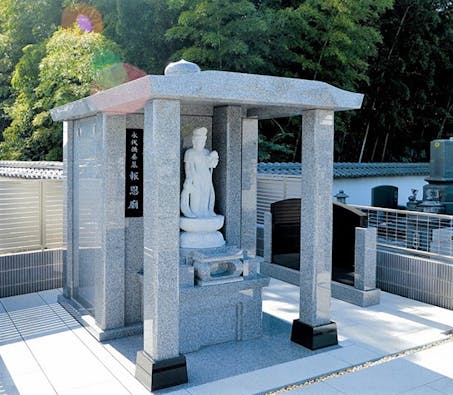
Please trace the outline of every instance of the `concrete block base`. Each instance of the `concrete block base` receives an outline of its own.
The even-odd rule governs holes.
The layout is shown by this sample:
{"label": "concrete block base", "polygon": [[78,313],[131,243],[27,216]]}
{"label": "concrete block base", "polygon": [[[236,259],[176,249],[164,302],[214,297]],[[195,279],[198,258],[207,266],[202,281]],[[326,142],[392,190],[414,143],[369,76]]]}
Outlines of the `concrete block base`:
{"label": "concrete block base", "polygon": [[338,282],[332,281],[331,284],[331,293],[334,298],[353,304],[363,307],[366,307],[376,305],[380,303],[380,289],[376,288],[371,290],[361,290],[348,285],[343,284]]}
{"label": "concrete block base", "polygon": [[312,350],[315,350],[339,344],[338,343],[336,323],[332,322],[324,325],[313,327],[304,323],[297,319],[292,322],[293,323],[291,335],[291,341],[301,345]]}
{"label": "concrete block base", "polygon": [[183,384],[188,382],[186,360],[183,355],[173,358],[159,361],[155,361],[147,354],[143,350],[137,353],[135,377],[150,391],[154,391]]}
{"label": "concrete block base", "polygon": [[104,341],[143,333],[143,326],[142,322],[122,327],[103,330],[97,325],[93,316],[85,308],[75,301],[67,298],[59,294],[58,299],[59,304],[66,310],[83,326],[87,329],[89,333],[99,341]]}

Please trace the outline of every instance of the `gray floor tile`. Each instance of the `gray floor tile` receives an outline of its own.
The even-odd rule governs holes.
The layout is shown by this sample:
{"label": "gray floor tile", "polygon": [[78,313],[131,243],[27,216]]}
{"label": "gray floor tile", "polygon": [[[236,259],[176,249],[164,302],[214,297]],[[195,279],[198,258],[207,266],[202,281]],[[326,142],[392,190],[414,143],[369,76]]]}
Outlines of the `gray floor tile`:
{"label": "gray floor tile", "polygon": [[445,377],[427,384],[428,386],[429,387],[434,389],[445,395],[453,395],[453,378]]}
{"label": "gray floor tile", "polygon": [[441,378],[443,376],[405,360],[398,359],[385,363],[328,380],[328,384],[339,390],[351,395],[355,394],[368,395],[397,394],[406,392]]}

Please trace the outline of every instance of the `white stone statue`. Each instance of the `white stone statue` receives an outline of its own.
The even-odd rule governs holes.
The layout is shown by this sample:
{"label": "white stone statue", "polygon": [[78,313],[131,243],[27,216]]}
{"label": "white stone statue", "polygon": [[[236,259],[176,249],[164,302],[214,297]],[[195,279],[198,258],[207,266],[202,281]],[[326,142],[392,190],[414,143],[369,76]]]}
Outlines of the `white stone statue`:
{"label": "white stone statue", "polygon": [[196,218],[215,217],[214,209],[215,195],[212,179],[212,170],[218,165],[219,157],[216,151],[209,152],[205,147],[207,136],[207,129],[204,127],[193,130],[192,142],[193,146],[187,150],[184,157],[185,171],[186,176],[181,195],[181,210],[185,217],[192,218]]}
{"label": "white stone statue", "polygon": [[194,129],[192,137],[192,147],[187,150],[184,157],[185,171],[186,176],[181,194],[181,211],[183,215],[180,218],[180,226],[182,230],[180,238],[180,246],[183,248],[211,248],[224,246],[225,242],[223,236],[218,230],[221,229],[224,223],[224,217],[214,213],[215,195],[212,179],[212,175],[213,169],[218,165],[219,159],[219,154],[215,151],[210,152],[205,147],[207,136],[207,129],[204,127]]}

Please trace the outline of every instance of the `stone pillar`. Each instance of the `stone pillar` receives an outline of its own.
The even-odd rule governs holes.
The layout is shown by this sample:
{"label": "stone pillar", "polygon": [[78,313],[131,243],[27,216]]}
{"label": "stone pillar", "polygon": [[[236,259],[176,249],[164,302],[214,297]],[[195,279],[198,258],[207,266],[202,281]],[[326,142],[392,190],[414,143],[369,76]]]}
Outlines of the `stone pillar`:
{"label": "stone pillar", "polygon": [[310,110],[303,113],[302,122],[302,169],[301,214],[300,313],[300,318],[293,322],[291,340],[313,350],[333,345],[338,343],[337,338],[336,324],[330,321],[331,275],[332,257],[332,201],[333,167],[334,117],[333,111],[323,110]]}
{"label": "stone pillar", "polygon": [[126,120],[125,115],[114,115],[98,114],[97,119],[97,124],[96,128],[102,136],[103,144],[102,164],[103,194],[102,249],[102,261],[97,264],[95,274],[96,293],[95,302],[95,319],[100,328],[104,330],[123,327],[125,323],[125,219],[124,197],[125,139]]}
{"label": "stone pillar", "polygon": [[355,289],[356,288],[363,291],[368,291],[376,289],[376,228],[363,228],[357,227],[355,230],[355,259],[354,282]]}
{"label": "stone pillar", "polygon": [[240,247],[247,252],[249,256],[256,257],[256,225],[257,219],[256,215],[257,193],[257,169],[258,147],[258,119],[250,119],[246,118],[242,120],[242,168],[241,223],[241,242]]}
{"label": "stone pillar", "polygon": [[241,106],[223,106],[214,108],[213,119],[212,142],[213,149],[218,151],[219,155],[219,163],[213,174],[213,181],[216,194],[216,209],[218,213],[225,216],[225,224],[223,230],[224,236],[226,243],[239,246],[241,245],[241,203],[242,181],[241,182],[242,170],[241,158],[242,152],[241,148],[242,138]]}
{"label": "stone pillar", "polygon": [[64,212],[63,227],[63,293],[66,298],[72,299],[74,295],[74,249],[73,230],[74,222],[73,218],[74,212],[74,197],[73,193],[74,187],[74,121],[65,121],[63,124],[63,165],[64,189],[64,204],[63,208]]}
{"label": "stone pillar", "polygon": [[272,263],[272,216],[271,212],[266,211],[265,213],[264,211],[264,218],[263,241],[263,256],[264,262],[268,263]]}
{"label": "stone pillar", "polygon": [[151,391],[188,382],[185,357],[179,355],[179,236],[180,196],[180,102],[173,100],[152,100],[145,105],[144,134],[144,271],[143,279],[144,333],[144,350],[137,353],[136,377]]}
{"label": "stone pillar", "polygon": [[[125,296],[126,307],[125,316],[126,325],[137,323],[142,323],[142,282],[138,274],[143,268],[143,217],[128,217],[125,222],[126,229],[125,234],[126,253],[125,260],[125,277],[126,281]],[[144,121],[144,114],[127,114],[126,119],[126,128],[143,129]]]}

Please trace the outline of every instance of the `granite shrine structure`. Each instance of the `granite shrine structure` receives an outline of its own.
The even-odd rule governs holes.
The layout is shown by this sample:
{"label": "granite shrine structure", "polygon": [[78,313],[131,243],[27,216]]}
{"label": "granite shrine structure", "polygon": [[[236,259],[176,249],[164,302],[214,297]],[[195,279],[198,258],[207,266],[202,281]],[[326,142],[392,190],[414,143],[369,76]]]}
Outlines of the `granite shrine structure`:
{"label": "granite shrine structure", "polygon": [[[322,82],[218,71],[201,71],[195,64],[183,61],[168,66],[164,75],[150,75],[52,110],[54,121],[64,121],[65,233],[64,294],[59,300],[100,340],[144,332],[143,350],[137,356],[136,375],[151,391],[188,381],[184,353],[215,343],[253,338],[261,335],[261,292],[270,279],[258,273],[256,257],[256,181],[258,130],[258,119],[302,115],[302,161],[304,168],[302,179],[302,195],[300,295],[300,319],[294,322],[292,340],[313,349],[337,344],[336,325],[330,321],[333,142],[334,112],[361,108],[362,95],[341,90]],[[192,244],[180,245],[181,205],[184,175],[184,153],[192,144],[192,132],[201,129],[207,151],[216,150],[219,158],[211,177],[215,193],[215,213],[225,218],[221,232],[226,244],[210,248],[189,248]]]}

